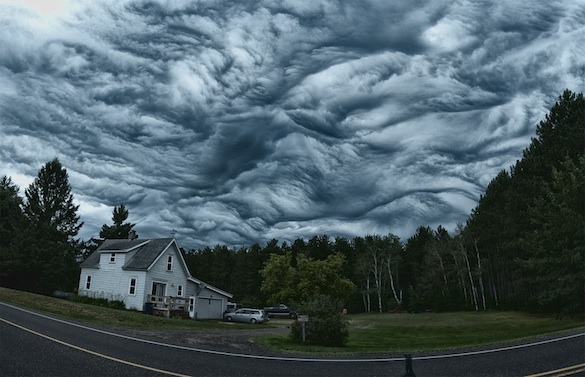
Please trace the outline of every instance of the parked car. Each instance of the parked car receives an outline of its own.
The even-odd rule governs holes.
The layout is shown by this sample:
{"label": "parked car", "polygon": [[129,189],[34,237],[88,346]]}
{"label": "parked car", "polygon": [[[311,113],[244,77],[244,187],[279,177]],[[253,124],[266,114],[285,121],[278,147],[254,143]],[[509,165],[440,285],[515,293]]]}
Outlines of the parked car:
{"label": "parked car", "polygon": [[279,317],[296,318],[297,314],[296,312],[292,310],[287,306],[283,304],[276,305],[278,306],[265,307],[264,310],[268,316],[269,317]]}
{"label": "parked car", "polygon": [[246,308],[242,308],[237,310],[233,312],[229,312],[224,314],[224,319],[229,322],[239,322],[255,324],[269,321],[268,317],[263,310],[259,309]]}

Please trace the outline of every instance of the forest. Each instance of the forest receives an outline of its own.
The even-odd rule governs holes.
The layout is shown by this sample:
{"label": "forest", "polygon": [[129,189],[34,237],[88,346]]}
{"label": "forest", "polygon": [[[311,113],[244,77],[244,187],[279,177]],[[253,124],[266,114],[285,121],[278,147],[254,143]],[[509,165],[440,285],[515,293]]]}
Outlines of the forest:
{"label": "forest", "polygon": [[[337,298],[350,312],[489,310],[508,309],[555,313],[559,315],[583,314],[585,306],[585,102],[583,95],[566,90],[539,124],[530,144],[516,163],[493,178],[467,220],[451,234],[444,228],[419,227],[409,239],[402,240],[394,234],[358,236],[352,239],[315,235],[290,242],[273,240],[264,245],[235,248],[220,245],[194,250],[183,250],[185,260],[193,276],[232,293],[235,300],[245,305],[257,306],[302,300],[313,295],[325,294]],[[83,241],[76,238],[81,225],[65,169],[56,158],[44,166],[35,180],[25,191],[25,198],[20,198],[18,187],[6,176],[0,180],[0,284],[7,287],[47,294],[57,289],[72,291],[77,285],[78,269],[77,262],[98,246],[99,238]],[[122,205],[114,209],[112,225],[104,224],[100,237],[123,237],[135,224],[127,223],[128,210]]]}

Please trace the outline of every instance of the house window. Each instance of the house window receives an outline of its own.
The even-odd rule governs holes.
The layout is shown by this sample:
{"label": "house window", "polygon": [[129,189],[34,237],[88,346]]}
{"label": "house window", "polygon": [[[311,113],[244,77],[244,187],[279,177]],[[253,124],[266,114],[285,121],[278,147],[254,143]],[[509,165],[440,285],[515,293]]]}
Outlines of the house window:
{"label": "house window", "polygon": [[182,285],[178,285],[177,292],[177,296],[182,297],[183,295],[183,289]]}
{"label": "house window", "polygon": [[115,263],[116,259],[116,255],[115,253],[111,253],[110,256],[110,263]]}
{"label": "house window", "polygon": [[89,291],[91,284],[91,275],[88,275],[86,278],[86,289],[88,289]]}
{"label": "house window", "polygon": [[172,271],[172,266],[173,258],[172,256],[168,256],[167,265],[167,271]]}
{"label": "house window", "polygon": [[129,294],[131,295],[135,295],[136,287],[136,283],[137,279],[136,278],[132,278],[130,279]]}

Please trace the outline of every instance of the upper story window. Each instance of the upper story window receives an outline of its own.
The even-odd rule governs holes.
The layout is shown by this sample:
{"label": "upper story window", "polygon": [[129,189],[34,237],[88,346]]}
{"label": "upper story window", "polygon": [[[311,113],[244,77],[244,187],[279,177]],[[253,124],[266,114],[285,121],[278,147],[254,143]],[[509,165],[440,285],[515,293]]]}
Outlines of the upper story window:
{"label": "upper story window", "polygon": [[110,261],[108,262],[112,263],[115,263],[116,261],[116,255],[115,253],[111,253],[110,256]]}
{"label": "upper story window", "polygon": [[88,275],[86,278],[86,289],[88,289],[89,291],[91,284],[91,275]]}
{"label": "upper story window", "polygon": [[130,279],[129,294],[131,295],[135,295],[136,289],[136,283],[137,279],[136,278],[132,278]]}
{"label": "upper story window", "polygon": [[172,256],[168,256],[167,265],[167,271],[172,271],[173,258]]}

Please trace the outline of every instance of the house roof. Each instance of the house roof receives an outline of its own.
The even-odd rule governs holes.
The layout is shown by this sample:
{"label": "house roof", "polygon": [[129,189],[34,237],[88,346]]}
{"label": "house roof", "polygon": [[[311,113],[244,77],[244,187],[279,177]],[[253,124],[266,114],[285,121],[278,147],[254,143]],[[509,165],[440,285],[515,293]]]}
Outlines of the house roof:
{"label": "house roof", "polygon": [[159,239],[136,239],[132,240],[112,239],[107,239],[90,255],[79,265],[83,268],[99,268],[100,254],[109,252],[122,253],[127,253],[136,250],[135,254],[129,259],[123,267],[123,269],[138,270],[147,270],[175,239],[169,238],[161,238]]}
{"label": "house roof", "polygon": [[[134,255],[123,267],[123,269],[134,270],[147,270],[167,248],[174,240],[171,238],[163,238],[159,239],[150,239],[149,242],[139,247]],[[185,265],[185,269],[188,271]]]}
{"label": "house roof", "polygon": [[106,239],[100,246],[97,250],[101,252],[113,251],[120,252],[125,252],[129,251],[135,247],[150,241],[149,239],[135,239],[131,240],[119,239]]}
{"label": "house roof", "polygon": [[233,295],[220,289],[210,285],[200,280],[193,277],[190,277],[187,279],[203,287],[213,291],[233,299]]}

